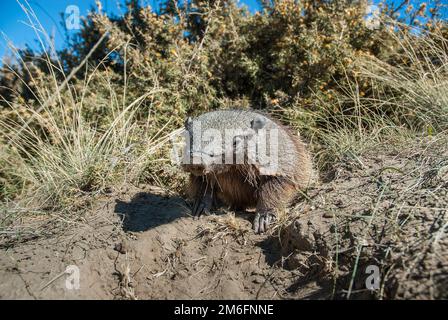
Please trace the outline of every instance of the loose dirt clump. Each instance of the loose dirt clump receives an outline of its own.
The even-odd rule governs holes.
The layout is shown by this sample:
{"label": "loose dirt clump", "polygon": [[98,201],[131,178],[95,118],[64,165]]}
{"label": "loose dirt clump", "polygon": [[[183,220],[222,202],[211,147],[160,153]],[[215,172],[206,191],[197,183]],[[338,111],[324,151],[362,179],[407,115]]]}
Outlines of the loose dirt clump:
{"label": "loose dirt clump", "polygon": [[[11,236],[3,236],[0,251],[0,298],[61,299],[283,299],[329,299],[333,298],[370,299],[447,298],[448,286],[447,192],[448,180],[448,156],[445,140],[427,139],[403,148],[379,147],[358,157],[349,157],[333,165],[331,177],[306,193],[281,217],[268,235],[255,235],[251,229],[252,212],[231,212],[223,210],[197,220],[191,219],[189,205],[181,197],[153,187],[142,189],[131,187],[114,192],[98,200],[83,218],[67,221],[65,231],[20,240]],[[79,269],[79,289],[70,287],[70,265]]]}

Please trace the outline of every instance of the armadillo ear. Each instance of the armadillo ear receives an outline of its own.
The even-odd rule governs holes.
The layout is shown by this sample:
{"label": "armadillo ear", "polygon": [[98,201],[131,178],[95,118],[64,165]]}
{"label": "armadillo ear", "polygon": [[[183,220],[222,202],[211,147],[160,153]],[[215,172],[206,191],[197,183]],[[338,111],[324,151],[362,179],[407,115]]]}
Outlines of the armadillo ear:
{"label": "armadillo ear", "polygon": [[262,129],[266,124],[266,120],[265,118],[261,116],[256,116],[251,122],[251,128],[255,130]]}
{"label": "armadillo ear", "polygon": [[189,117],[185,120],[184,125],[186,129],[190,128],[193,122],[192,118],[190,117]]}

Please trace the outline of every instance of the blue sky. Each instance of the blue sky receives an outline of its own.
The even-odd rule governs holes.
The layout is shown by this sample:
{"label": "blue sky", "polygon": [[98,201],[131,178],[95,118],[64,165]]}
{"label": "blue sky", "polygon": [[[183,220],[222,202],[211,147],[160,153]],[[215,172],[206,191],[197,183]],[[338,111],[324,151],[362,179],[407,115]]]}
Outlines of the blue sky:
{"label": "blue sky", "polygon": [[[95,6],[95,0],[0,0],[0,66],[2,58],[7,50],[7,41],[3,35],[4,34],[13,42],[16,47],[23,48],[27,43],[33,48],[39,48],[39,44],[35,41],[36,36],[32,28],[26,25],[27,19],[25,14],[19,6],[18,1],[22,3],[28,2],[35,12],[48,34],[54,35],[55,43],[57,49],[63,48],[64,44],[64,30],[61,24],[62,19],[60,14],[64,12],[68,6],[75,5],[79,7],[81,16],[86,15],[91,8]],[[118,15],[123,14],[123,9],[119,8],[118,3],[123,3],[125,0],[101,0],[104,11]],[[260,8],[257,0],[239,0],[240,4],[247,5],[252,13]],[[159,0],[139,0],[144,4],[150,4],[153,8],[157,8],[161,1]],[[411,1],[418,4],[426,0],[413,0]],[[373,0],[373,2],[378,2],[381,0]],[[389,0],[392,1],[400,1],[398,0]]]}
{"label": "blue sky", "polygon": [[[28,21],[26,16],[17,1],[25,5],[27,1],[34,11],[42,24],[49,35],[54,35],[55,43],[57,49],[63,48],[65,39],[64,34],[64,30],[61,24],[62,19],[60,14],[64,12],[68,6],[75,5],[79,7],[81,16],[86,15],[91,8],[95,6],[95,0],[4,0],[0,0],[0,61],[7,50],[7,39],[11,40],[16,47],[23,48],[27,43],[33,48],[39,48],[39,44],[35,41],[36,36],[32,28],[26,24]],[[104,11],[118,15],[123,14],[123,8],[119,8],[118,3],[124,3],[124,0],[101,0]],[[238,0],[243,4],[247,5],[252,12],[259,8],[258,0]],[[157,8],[161,1],[159,0],[139,0],[144,4],[150,4],[153,8]]]}

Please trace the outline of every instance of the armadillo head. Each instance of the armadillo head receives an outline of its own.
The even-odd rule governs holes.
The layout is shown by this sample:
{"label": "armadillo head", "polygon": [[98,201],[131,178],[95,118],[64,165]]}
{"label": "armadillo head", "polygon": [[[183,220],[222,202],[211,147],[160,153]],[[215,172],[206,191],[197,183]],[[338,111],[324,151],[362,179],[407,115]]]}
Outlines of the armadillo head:
{"label": "armadillo head", "polygon": [[246,125],[235,122],[231,123],[220,121],[219,117],[210,117],[205,120],[200,117],[196,119],[189,118],[185,121],[186,145],[184,152],[186,156],[183,166],[184,170],[197,176],[206,175],[212,173],[217,174],[226,172],[230,170],[231,166],[240,165],[247,163],[249,153],[248,150],[249,142],[255,137],[257,130],[263,128],[266,122],[266,118],[260,115],[255,117]]}

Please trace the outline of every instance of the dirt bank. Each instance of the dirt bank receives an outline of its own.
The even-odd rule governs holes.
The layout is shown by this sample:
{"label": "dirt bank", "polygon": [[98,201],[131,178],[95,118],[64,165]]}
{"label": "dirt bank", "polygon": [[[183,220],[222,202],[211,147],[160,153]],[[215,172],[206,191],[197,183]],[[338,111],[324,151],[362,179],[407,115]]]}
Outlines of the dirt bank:
{"label": "dirt bank", "polygon": [[[143,299],[267,299],[394,298],[448,298],[448,259],[447,216],[448,156],[446,141],[426,139],[403,148],[380,147],[359,157],[349,157],[336,163],[320,184],[299,198],[268,235],[255,235],[251,230],[252,212],[234,213],[223,210],[197,220],[190,218],[188,206],[182,198],[152,187],[138,188],[128,187],[98,199],[87,213],[77,220],[64,221],[64,232],[55,232],[51,235],[19,239],[8,234],[2,237],[0,257],[0,298]],[[71,275],[64,273],[71,264],[79,268],[79,289],[67,289],[66,280]],[[373,285],[373,290],[366,289],[366,284]],[[369,277],[377,271],[379,277]]]}

